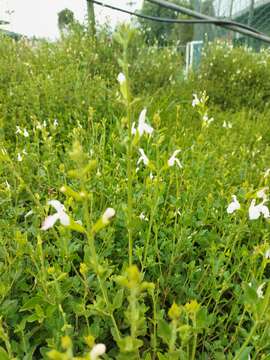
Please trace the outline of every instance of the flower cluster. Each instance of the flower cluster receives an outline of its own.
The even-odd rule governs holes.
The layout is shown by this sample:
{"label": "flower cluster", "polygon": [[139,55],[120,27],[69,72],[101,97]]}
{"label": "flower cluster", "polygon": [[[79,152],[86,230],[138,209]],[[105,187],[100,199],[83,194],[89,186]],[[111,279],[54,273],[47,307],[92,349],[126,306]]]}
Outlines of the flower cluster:
{"label": "flower cluster", "polygon": [[140,114],[139,117],[137,130],[135,127],[135,122],[133,122],[132,127],[132,135],[136,135],[138,131],[138,133],[140,137],[145,133],[150,135],[152,134],[154,130],[150,125],[146,123],[146,115],[147,109],[143,109]]}
{"label": "flower cluster", "polygon": [[203,127],[208,127],[214,120],[214,118],[213,117],[209,118],[206,104],[208,100],[208,96],[207,96],[205,91],[204,91],[200,99],[197,94],[193,93],[192,107],[197,108],[197,110],[200,116],[201,116],[202,122]]}
{"label": "flower cluster", "polygon": [[[257,199],[258,198],[263,200],[260,203],[256,205],[256,199],[252,199],[248,210],[248,215],[250,220],[255,220],[259,219],[262,214],[265,219],[266,219],[270,218],[270,214],[269,209],[265,204],[268,200],[266,193],[265,193],[268,188],[269,187],[266,187],[256,192]],[[233,201],[228,205],[227,209],[227,213],[230,214],[234,213],[235,211],[240,209],[241,207],[240,203],[238,201],[236,196],[232,194],[232,197]]]}

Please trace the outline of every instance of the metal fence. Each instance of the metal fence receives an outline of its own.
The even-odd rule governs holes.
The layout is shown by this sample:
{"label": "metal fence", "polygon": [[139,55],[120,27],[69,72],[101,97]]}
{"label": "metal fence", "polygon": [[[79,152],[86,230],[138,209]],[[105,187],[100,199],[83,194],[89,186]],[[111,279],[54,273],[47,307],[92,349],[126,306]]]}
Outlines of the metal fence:
{"label": "metal fence", "polygon": [[[251,26],[264,33],[270,35],[270,0],[190,0],[191,4],[196,11],[222,19],[229,19]],[[236,33],[232,33],[228,31],[220,30],[211,25],[207,27],[198,25],[199,26],[195,26],[195,40],[203,40],[206,35],[210,41],[218,37],[226,37],[229,39],[235,39],[241,41],[246,41],[245,37],[240,36]],[[256,41],[251,41],[251,44],[256,44]]]}

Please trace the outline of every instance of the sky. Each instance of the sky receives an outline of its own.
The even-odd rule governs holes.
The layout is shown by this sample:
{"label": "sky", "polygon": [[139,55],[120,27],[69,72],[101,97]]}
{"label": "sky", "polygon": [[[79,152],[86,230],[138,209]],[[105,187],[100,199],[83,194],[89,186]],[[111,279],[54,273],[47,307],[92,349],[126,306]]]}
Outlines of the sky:
{"label": "sky", "polygon": [[[85,22],[87,13],[86,0],[0,0],[0,20],[5,20],[11,23],[8,25],[1,25],[1,28],[28,36],[44,37],[51,39],[56,39],[59,35],[57,23],[57,13],[66,8],[73,10],[76,20],[82,23]],[[113,26],[122,21],[128,21],[130,17],[126,14],[120,13],[113,10],[95,5],[96,20],[100,23],[109,22]],[[103,0],[104,3],[130,10],[135,10],[141,7],[143,0],[133,0],[134,5],[126,5],[131,1],[125,0]]]}

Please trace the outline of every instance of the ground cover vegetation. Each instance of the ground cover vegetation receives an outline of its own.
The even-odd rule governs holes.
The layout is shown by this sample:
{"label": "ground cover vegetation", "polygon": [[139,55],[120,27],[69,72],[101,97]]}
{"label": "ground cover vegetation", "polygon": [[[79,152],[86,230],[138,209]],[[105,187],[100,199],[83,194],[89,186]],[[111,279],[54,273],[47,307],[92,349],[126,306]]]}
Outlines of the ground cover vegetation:
{"label": "ground cover vegetation", "polygon": [[270,349],[269,280],[270,270],[269,216],[268,203],[270,170],[269,75],[269,52],[254,54],[247,50],[216,45],[207,50],[199,72],[187,80],[183,77],[181,57],[176,50],[144,45],[142,33],[123,27],[112,38],[105,30],[99,32],[95,41],[81,29],[76,29],[56,43],[20,41],[16,42],[4,37],[0,38],[0,160],[0,359],[187,359],[269,359]]}

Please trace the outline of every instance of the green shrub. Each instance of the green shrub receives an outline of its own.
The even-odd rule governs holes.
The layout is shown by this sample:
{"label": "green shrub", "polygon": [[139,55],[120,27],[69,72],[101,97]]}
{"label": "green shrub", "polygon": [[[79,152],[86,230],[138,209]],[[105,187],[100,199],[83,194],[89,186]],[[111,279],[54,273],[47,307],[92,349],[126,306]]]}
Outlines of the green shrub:
{"label": "green shrub", "polygon": [[260,110],[264,109],[270,105],[270,51],[262,51],[258,53],[254,52],[247,48],[233,48],[222,43],[216,43],[208,47],[204,54],[200,70],[196,78],[197,86],[202,90],[206,90],[212,102],[218,105],[223,109],[229,109],[238,110],[243,107],[252,108]]}
{"label": "green shrub", "polygon": [[[144,49],[141,35],[136,32],[127,52],[106,31],[99,33],[98,42],[93,42],[80,28],[56,43],[40,42],[33,44],[22,41],[16,43],[4,38],[0,41],[0,65],[2,81],[0,85],[0,120],[1,124],[0,145],[0,359],[91,360],[103,359],[132,360],[162,360],[247,359],[266,359],[270,351],[269,219],[262,217],[250,221],[249,208],[254,199],[266,211],[268,203],[257,191],[269,197],[270,112],[247,111],[243,109],[237,113],[218,111],[208,107],[207,93],[197,94],[192,104],[191,94],[196,82],[182,82],[178,54],[159,48]],[[226,211],[234,193],[241,205],[233,214]],[[147,107],[146,118],[138,125],[138,113]],[[122,44],[129,32],[121,32]],[[57,221],[52,228],[48,225],[53,219]],[[116,82],[120,70],[124,74]]]}

